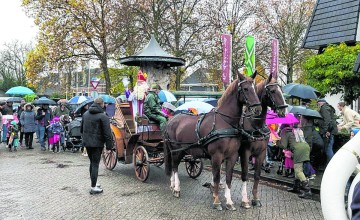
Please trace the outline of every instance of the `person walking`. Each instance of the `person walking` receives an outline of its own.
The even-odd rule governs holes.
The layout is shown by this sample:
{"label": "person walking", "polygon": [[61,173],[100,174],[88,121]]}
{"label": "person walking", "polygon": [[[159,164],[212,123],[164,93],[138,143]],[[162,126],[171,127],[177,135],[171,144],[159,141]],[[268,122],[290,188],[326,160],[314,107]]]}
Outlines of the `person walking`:
{"label": "person walking", "polygon": [[97,183],[99,165],[101,157],[102,152],[105,144],[106,144],[106,150],[111,151],[113,148],[113,143],[111,131],[109,118],[105,115],[104,110],[104,100],[100,97],[95,99],[93,104],[90,106],[89,110],[85,112],[82,118],[81,125],[81,130],[83,143],[87,150],[87,152],[90,162],[90,167],[89,167],[91,182],[91,187],[90,194],[98,194],[103,192],[103,190]]}
{"label": "person walking", "polygon": [[312,196],[311,190],[309,185],[309,181],[305,176],[303,168],[304,162],[310,161],[310,147],[308,143],[306,143],[304,135],[302,130],[295,125],[287,127],[282,130],[280,136],[281,138],[278,144],[278,146],[284,149],[288,149],[292,151],[293,155],[295,175],[294,185],[293,188],[288,189],[289,192],[300,193],[299,197],[301,198],[310,199]]}
{"label": "person walking", "polygon": [[50,109],[48,104],[43,104],[37,111],[36,118],[38,121],[39,136],[41,148],[42,152],[46,150],[45,143],[45,135],[47,132],[47,127],[49,126],[51,119],[52,121],[53,115],[51,109]]}
{"label": "person walking", "polygon": [[330,161],[334,154],[333,151],[334,139],[334,135],[337,134],[337,128],[335,116],[335,110],[332,106],[327,103],[325,99],[319,99],[317,102],[319,107],[320,107],[319,113],[320,113],[323,119],[316,120],[319,127],[319,132],[322,138],[323,138],[325,151],[327,159],[327,164]]}
{"label": "person walking", "polygon": [[22,112],[20,116],[20,122],[23,127],[25,136],[25,147],[28,149],[35,149],[32,147],[33,139],[33,135],[36,130],[37,127],[36,122],[36,115],[34,111],[33,110],[34,107],[30,104],[25,104],[25,111]]}
{"label": "person walking", "polygon": [[346,106],[345,107],[345,102],[341,101],[343,102],[339,102],[337,106],[339,111],[340,111],[343,116],[343,120],[337,127],[339,131],[343,129],[345,129],[349,132],[350,132],[352,128],[360,128],[360,114],[350,108]]}
{"label": "person walking", "polygon": [[156,122],[160,124],[160,128],[163,132],[167,121],[167,117],[161,110],[160,100],[157,94],[160,92],[160,86],[157,84],[153,84],[151,88],[153,90],[148,91],[144,104],[144,114],[151,120]]}

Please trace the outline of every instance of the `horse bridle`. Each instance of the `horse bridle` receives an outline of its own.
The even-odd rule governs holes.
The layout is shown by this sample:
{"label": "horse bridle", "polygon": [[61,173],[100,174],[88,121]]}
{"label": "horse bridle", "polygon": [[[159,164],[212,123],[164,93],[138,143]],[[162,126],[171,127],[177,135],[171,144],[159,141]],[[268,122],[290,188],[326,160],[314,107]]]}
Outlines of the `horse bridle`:
{"label": "horse bridle", "polygon": [[246,95],[245,91],[243,91],[243,89],[242,84],[249,81],[245,80],[247,79],[240,81],[239,79],[238,86],[238,92],[240,97],[241,93],[242,93],[245,100],[246,105],[248,108],[257,107],[255,106],[260,106],[261,104],[261,102],[255,103],[251,105],[249,104],[249,100]]}
{"label": "horse bridle", "polygon": [[276,110],[283,108],[286,108],[288,105],[287,104],[283,105],[277,105],[272,95],[271,96],[271,92],[269,88],[271,86],[275,86],[279,87],[278,83],[271,83],[266,85],[265,84],[265,89],[266,93],[269,97],[271,101],[272,102],[275,109]]}

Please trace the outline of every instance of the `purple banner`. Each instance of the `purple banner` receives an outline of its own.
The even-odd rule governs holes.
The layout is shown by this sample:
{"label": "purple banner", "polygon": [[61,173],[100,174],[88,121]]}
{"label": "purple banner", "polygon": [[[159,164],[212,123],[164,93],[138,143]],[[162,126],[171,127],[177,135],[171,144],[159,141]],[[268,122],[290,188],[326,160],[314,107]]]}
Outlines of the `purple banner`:
{"label": "purple banner", "polygon": [[278,66],[279,48],[279,43],[277,39],[273,39],[272,42],[272,50],[271,59],[270,74],[272,74],[272,77],[277,78],[278,70]]}
{"label": "purple banner", "polygon": [[230,82],[231,64],[231,52],[232,36],[229,34],[223,34],[221,35],[222,49],[223,53],[222,64],[222,82],[225,84],[229,84]]}

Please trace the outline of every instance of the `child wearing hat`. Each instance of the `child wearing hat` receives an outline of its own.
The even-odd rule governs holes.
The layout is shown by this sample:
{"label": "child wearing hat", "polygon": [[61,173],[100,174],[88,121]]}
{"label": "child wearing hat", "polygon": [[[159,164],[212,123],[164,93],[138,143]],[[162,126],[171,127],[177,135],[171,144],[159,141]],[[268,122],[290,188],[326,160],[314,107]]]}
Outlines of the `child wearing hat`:
{"label": "child wearing hat", "polygon": [[19,128],[16,122],[17,121],[11,121],[10,125],[8,129],[9,140],[8,145],[9,151],[11,152],[13,147],[14,152],[15,151],[17,151],[17,148],[19,144],[19,138],[18,131],[19,133]]}

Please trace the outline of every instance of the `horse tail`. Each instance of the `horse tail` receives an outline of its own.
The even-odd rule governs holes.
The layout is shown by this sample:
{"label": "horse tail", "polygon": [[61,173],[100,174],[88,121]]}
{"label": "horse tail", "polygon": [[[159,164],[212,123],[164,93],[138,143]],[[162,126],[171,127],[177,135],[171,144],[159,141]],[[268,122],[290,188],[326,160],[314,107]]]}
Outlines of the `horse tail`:
{"label": "horse tail", "polygon": [[166,175],[170,176],[172,172],[172,158],[169,145],[170,145],[166,140],[164,143],[164,155],[165,171]]}

